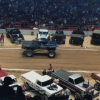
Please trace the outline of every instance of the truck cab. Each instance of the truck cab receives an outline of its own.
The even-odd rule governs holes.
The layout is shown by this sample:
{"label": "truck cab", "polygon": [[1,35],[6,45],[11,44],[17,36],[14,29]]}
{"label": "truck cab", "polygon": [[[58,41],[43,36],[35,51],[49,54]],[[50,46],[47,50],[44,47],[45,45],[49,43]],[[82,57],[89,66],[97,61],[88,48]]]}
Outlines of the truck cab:
{"label": "truck cab", "polygon": [[82,47],[84,39],[84,35],[85,35],[83,31],[75,30],[74,30],[71,35],[69,42],[71,44],[81,45]]}
{"label": "truck cab", "polygon": [[48,28],[42,27],[41,26],[38,30],[37,37],[37,39],[43,38],[47,38],[45,39],[50,40],[50,37]]}
{"label": "truck cab", "polygon": [[[77,87],[80,87],[84,92],[87,88],[87,90],[94,87],[92,86],[94,85],[89,84],[89,82],[86,82],[83,77],[79,74],[74,74],[70,76],[69,77],[68,81]],[[93,88],[93,90],[94,90],[94,89]]]}
{"label": "truck cab", "polygon": [[91,44],[100,45],[100,30],[94,30],[91,37]]}

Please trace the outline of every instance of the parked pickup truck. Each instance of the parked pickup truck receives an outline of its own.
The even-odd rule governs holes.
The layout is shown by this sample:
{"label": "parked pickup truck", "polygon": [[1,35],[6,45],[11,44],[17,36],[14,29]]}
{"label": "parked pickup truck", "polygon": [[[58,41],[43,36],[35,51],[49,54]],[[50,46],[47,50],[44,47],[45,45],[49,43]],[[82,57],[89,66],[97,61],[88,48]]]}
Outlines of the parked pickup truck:
{"label": "parked pickup truck", "polygon": [[83,31],[78,30],[74,30],[71,35],[69,42],[70,44],[74,44],[83,46],[84,37],[85,35]]}
{"label": "parked pickup truck", "polygon": [[50,40],[50,37],[48,28],[44,27],[40,27],[38,30],[37,37],[37,39],[44,38],[48,40]]}
{"label": "parked pickup truck", "polygon": [[94,89],[93,85],[92,85],[88,82],[90,81],[86,82],[83,77],[79,74],[72,74],[62,69],[60,70],[59,70],[55,72],[54,72],[50,75],[54,78],[57,78],[61,81],[59,83],[70,89],[72,93],[74,93],[75,98],[79,97],[79,98],[83,97],[88,94],[92,96],[92,98],[94,98],[99,95],[99,92],[94,95]]}
{"label": "parked pickup truck", "polygon": [[94,30],[91,37],[91,44],[100,45],[100,30]]}
{"label": "parked pickup truck", "polygon": [[47,95],[47,97],[54,96],[54,95],[58,95],[62,92],[63,88],[58,85],[57,85],[54,83],[53,82],[52,78],[50,76],[46,75],[42,76],[34,71],[31,71],[26,73],[21,75],[21,78],[24,83],[23,87],[27,90],[29,90],[31,88],[37,90],[39,93]]}
{"label": "parked pickup truck", "polygon": [[11,41],[11,43],[19,42],[20,44],[24,39],[24,37],[21,33],[19,29],[13,28],[6,28],[6,37],[10,39]]}
{"label": "parked pickup truck", "polygon": [[48,41],[48,40],[44,38],[40,38],[39,40],[27,41],[23,41],[22,45],[22,49],[26,49],[27,50],[23,53],[28,57],[32,57],[34,54],[34,52],[33,51],[38,49],[39,50],[48,50],[48,57],[53,58],[55,57],[55,51],[57,47],[57,46],[56,42],[50,41]]}
{"label": "parked pickup truck", "polygon": [[57,44],[65,44],[66,34],[65,36],[63,31],[56,31],[56,32],[52,37],[52,41],[56,41]]}

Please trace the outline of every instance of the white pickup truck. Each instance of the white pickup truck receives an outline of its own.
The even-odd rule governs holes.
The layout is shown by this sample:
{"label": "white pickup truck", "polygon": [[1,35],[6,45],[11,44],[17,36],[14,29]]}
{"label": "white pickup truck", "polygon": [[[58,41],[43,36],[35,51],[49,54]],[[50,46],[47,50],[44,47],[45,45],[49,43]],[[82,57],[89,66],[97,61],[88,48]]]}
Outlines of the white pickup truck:
{"label": "white pickup truck", "polygon": [[28,72],[24,74],[21,75],[21,79],[23,80],[24,84],[23,88],[24,87],[26,89],[32,88],[33,89],[37,90],[39,93],[47,95],[47,97],[48,97],[61,94],[61,93],[63,89],[63,88],[58,85],[54,83],[53,82],[52,78],[50,76],[46,75],[42,76],[39,74],[33,71],[29,71],[31,72]]}
{"label": "white pickup truck", "polygon": [[48,40],[50,40],[50,37],[48,28],[42,27],[41,26],[38,30],[37,37],[37,39],[44,38]]}

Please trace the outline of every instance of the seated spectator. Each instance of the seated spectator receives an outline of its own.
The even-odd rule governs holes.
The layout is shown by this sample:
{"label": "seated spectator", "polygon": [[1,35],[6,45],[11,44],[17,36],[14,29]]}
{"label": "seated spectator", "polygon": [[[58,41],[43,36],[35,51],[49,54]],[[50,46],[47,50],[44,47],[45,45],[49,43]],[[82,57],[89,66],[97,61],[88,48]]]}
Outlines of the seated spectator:
{"label": "seated spectator", "polygon": [[69,99],[70,94],[71,96],[71,92],[67,87],[66,90],[63,92],[66,94],[66,98]]}
{"label": "seated spectator", "polygon": [[11,78],[9,77],[5,77],[4,79],[4,83],[0,88],[0,100],[14,100],[15,98],[14,99],[15,92],[12,87],[9,87],[9,86],[11,82]]}

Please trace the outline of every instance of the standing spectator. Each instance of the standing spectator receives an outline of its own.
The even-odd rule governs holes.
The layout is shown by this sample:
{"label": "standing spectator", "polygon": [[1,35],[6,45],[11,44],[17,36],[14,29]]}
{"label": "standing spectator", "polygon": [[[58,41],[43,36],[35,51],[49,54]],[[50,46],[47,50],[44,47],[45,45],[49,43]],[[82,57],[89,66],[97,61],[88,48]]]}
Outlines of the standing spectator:
{"label": "standing spectator", "polygon": [[67,94],[66,95],[67,99],[69,99],[69,97],[71,93],[71,92],[67,87],[66,90],[63,92]]}
{"label": "standing spectator", "polygon": [[22,19],[21,28],[24,28],[24,21]]}
{"label": "standing spectator", "polygon": [[13,21],[11,21],[11,27],[13,27]]}
{"label": "standing spectator", "polygon": [[92,31],[94,31],[95,30],[95,26],[92,26]]}
{"label": "standing spectator", "polygon": [[23,87],[19,86],[17,88],[17,94],[16,92],[15,96],[16,99],[14,100],[25,100],[25,96],[22,92],[22,88]]}
{"label": "standing spectator", "polygon": [[27,27],[28,22],[26,21],[25,21],[25,25],[26,29]]}
{"label": "standing spectator", "polygon": [[36,19],[35,24],[36,28],[38,25],[38,21]]}
{"label": "standing spectator", "polygon": [[52,70],[52,65],[50,63],[50,70]]}
{"label": "standing spectator", "polygon": [[3,32],[0,39],[1,43],[1,47],[3,45],[4,47],[4,37]]}
{"label": "standing spectator", "polygon": [[56,79],[55,77],[54,82],[56,84],[56,88],[59,83],[59,79]]}

